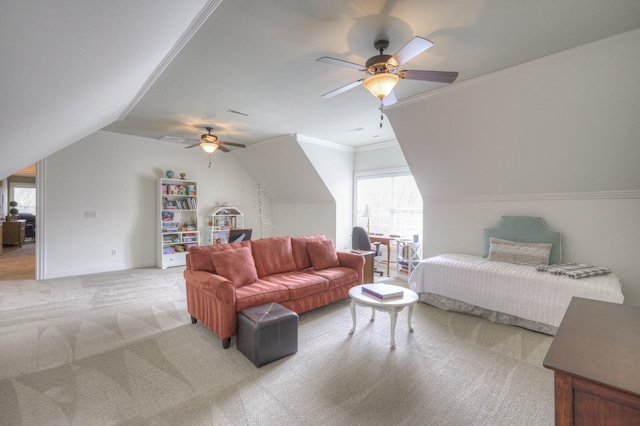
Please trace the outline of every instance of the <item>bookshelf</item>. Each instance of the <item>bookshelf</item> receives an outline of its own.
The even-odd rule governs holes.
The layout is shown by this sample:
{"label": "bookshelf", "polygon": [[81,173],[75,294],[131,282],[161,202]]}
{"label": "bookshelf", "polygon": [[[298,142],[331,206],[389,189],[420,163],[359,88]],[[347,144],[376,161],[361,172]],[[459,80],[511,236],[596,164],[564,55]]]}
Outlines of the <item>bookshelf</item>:
{"label": "bookshelf", "polygon": [[163,269],[176,266],[184,266],[186,262],[186,254],[189,247],[199,245],[200,239],[200,231],[198,225],[197,194],[197,182],[188,180],[161,178],[158,182],[157,190],[158,200],[157,229],[157,249],[156,266]]}
{"label": "bookshelf", "polygon": [[206,241],[206,245],[227,243],[229,238],[229,232],[233,229],[240,229],[244,228],[244,214],[235,207],[222,206],[210,212],[207,216]]}
{"label": "bookshelf", "polygon": [[402,279],[407,280],[415,268],[422,258],[422,248],[421,244],[405,240],[397,240],[398,247],[397,256],[397,277]]}

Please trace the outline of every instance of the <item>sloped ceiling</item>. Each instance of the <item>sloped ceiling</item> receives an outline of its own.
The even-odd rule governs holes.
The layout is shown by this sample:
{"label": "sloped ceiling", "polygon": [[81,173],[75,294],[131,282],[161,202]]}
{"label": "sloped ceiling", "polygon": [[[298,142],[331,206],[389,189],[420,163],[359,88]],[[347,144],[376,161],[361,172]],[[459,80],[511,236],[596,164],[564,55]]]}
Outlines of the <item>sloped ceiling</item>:
{"label": "sloped ceiling", "polygon": [[100,1],[62,0],[50,2],[23,0],[12,2],[3,2],[0,13],[0,54],[2,58],[2,77],[0,81],[0,143],[2,147],[0,158],[0,178],[4,178],[115,121],[133,100],[140,89],[185,34],[194,20],[204,11],[209,13],[207,0],[188,0],[177,2],[172,0]]}
{"label": "sloped ceiling", "polygon": [[[380,128],[378,102],[361,86],[328,100],[319,96],[364,76],[359,71],[315,62],[317,58],[326,55],[361,64],[376,53],[372,43],[381,36],[390,39],[389,54],[396,51],[416,34],[433,40],[435,46],[408,62],[405,69],[458,70],[459,82],[640,27],[640,2],[636,0],[489,0],[444,1],[440,0],[216,0],[61,1],[51,2],[24,0],[4,3],[0,15],[0,52],[2,59],[0,134],[0,179],[100,129],[156,139],[166,135],[188,139],[198,137],[210,124],[223,140],[250,144],[288,134],[298,134],[355,147],[395,139],[393,130],[386,121]],[[402,80],[395,91],[399,100],[440,88],[443,84]],[[175,46],[186,37],[190,41],[178,52]],[[169,64],[155,80],[156,67]],[[229,110],[244,112],[249,116],[235,114]]]}

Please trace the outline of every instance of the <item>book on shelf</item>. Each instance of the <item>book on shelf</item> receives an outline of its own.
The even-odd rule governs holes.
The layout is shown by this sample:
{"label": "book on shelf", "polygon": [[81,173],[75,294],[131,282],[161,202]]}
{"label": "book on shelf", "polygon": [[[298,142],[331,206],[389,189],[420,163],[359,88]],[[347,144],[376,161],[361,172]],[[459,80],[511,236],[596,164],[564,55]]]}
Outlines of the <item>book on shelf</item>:
{"label": "book on shelf", "polygon": [[377,298],[383,300],[398,298],[402,298],[404,294],[403,288],[390,288],[386,286],[382,286],[374,284],[370,285],[364,285],[362,288],[362,292],[366,294]]}
{"label": "book on shelf", "polygon": [[162,222],[162,231],[163,233],[174,232],[178,232],[178,223],[174,222]]}

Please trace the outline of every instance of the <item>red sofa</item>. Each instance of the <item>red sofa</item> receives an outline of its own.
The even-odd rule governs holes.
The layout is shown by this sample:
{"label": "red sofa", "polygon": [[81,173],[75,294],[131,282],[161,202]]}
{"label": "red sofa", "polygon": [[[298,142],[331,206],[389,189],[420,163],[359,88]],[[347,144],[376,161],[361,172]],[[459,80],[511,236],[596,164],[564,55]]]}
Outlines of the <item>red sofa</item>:
{"label": "red sofa", "polygon": [[186,282],[187,305],[193,323],[200,321],[221,338],[225,349],[229,347],[231,337],[236,335],[237,325],[236,313],[250,307],[273,302],[277,303],[299,314],[348,297],[349,288],[363,283],[364,257],[350,252],[336,252],[332,240],[327,240],[323,234],[303,237],[274,237],[228,244],[193,247],[189,248],[184,275]]}

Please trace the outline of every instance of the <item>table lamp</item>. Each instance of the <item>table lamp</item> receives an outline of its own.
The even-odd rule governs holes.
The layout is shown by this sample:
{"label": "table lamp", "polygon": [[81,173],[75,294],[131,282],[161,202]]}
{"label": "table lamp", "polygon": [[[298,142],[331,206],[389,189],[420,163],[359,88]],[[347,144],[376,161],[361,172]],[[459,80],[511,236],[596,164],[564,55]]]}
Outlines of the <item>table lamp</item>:
{"label": "table lamp", "polygon": [[370,224],[370,218],[371,214],[369,205],[365,205],[364,210],[363,208],[362,216],[360,217],[367,218],[367,234],[370,234],[370,228],[369,230]]}

